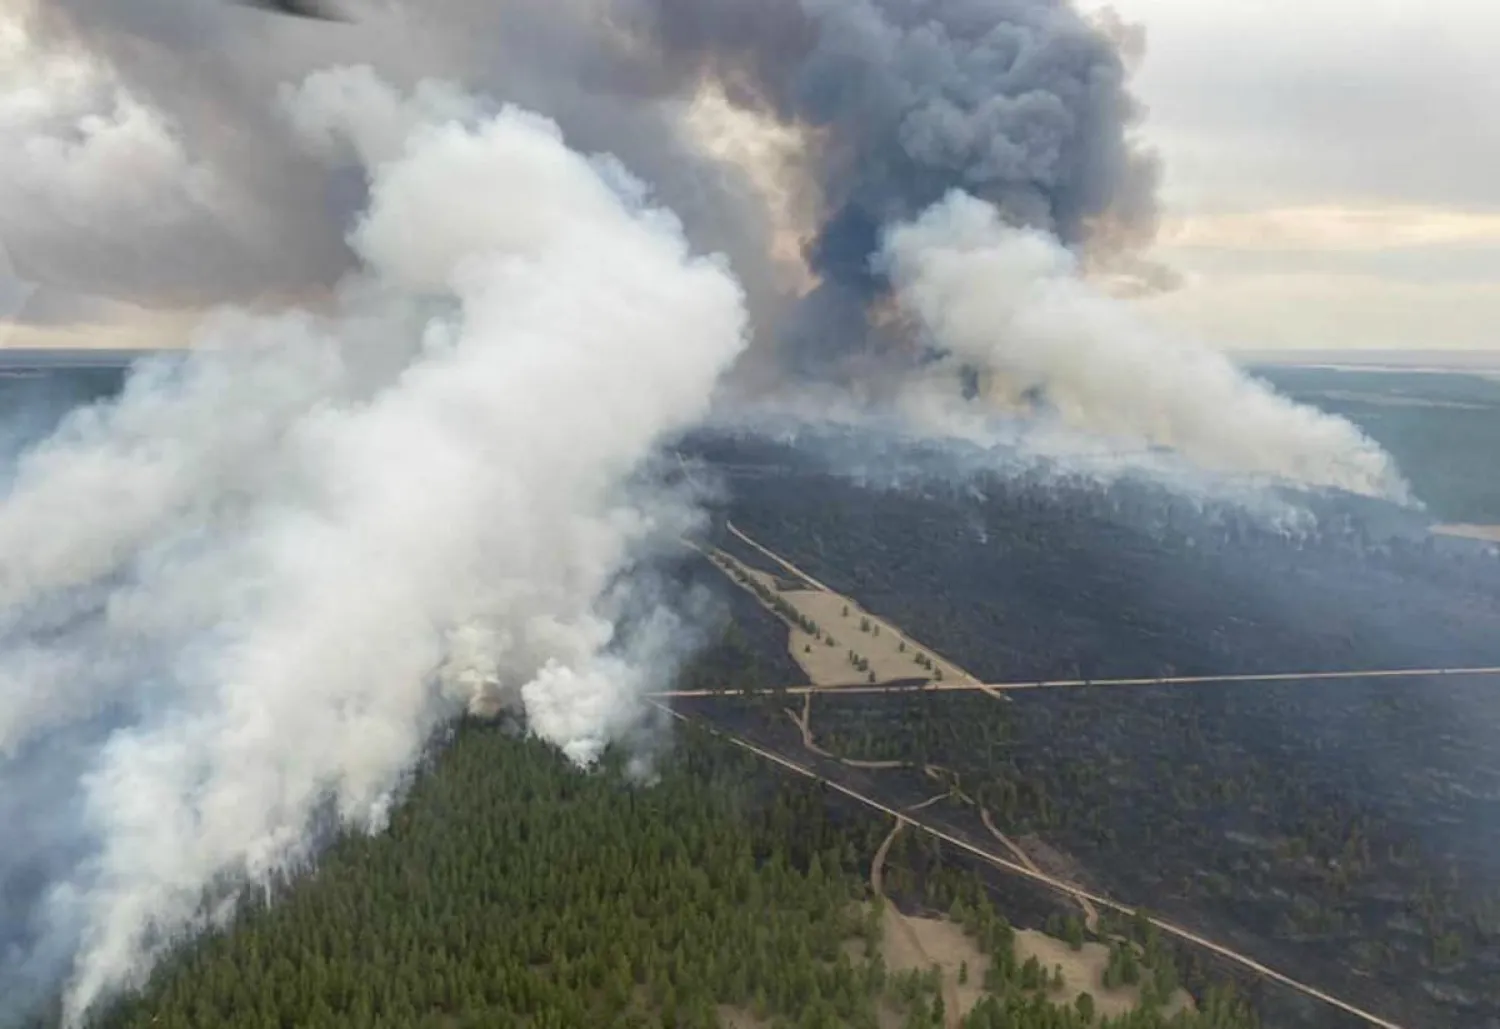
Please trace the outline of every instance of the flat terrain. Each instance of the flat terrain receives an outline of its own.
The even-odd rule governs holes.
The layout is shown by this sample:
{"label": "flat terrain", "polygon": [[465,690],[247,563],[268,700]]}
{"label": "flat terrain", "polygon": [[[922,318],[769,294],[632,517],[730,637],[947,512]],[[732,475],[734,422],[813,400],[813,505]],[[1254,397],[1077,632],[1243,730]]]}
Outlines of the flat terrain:
{"label": "flat terrain", "polygon": [[[993,816],[950,800],[923,813],[958,836],[1151,911],[1265,964],[1364,1005],[1405,1026],[1481,1025],[1500,1014],[1492,985],[1500,964],[1500,705],[1495,677],[1291,680],[1218,685],[1015,691],[1006,705],[979,694],[821,695],[780,701],[761,721],[713,702],[714,717],[790,754],[810,736],[830,774],[901,807],[930,798],[938,765]],[[1500,664],[1500,566],[1481,543],[1431,536],[1427,519],[1335,497],[1309,498],[1317,527],[1293,533],[1233,504],[1189,503],[1131,480],[1113,486],[1007,473],[924,471],[895,447],[854,475],[831,474],[815,445],[781,457],[765,443],[714,445],[739,488],[723,517],[820,583],[989,681],[1439,667]],[[1341,1017],[1286,1003],[1276,1008],[1280,1026],[1344,1026]]]}
{"label": "flat terrain", "polygon": [[[729,620],[724,638],[671,685],[745,687],[749,696],[685,699],[681,710],[814,768],[822,782],[804,782],[690,728],[653,753],[660,778],[650,790],[627,778],[620,753],[592,776],[577,772],[514,725],[465,725],[420,775],[386,835],[337,842],[312,874],[249,899],[231,928],[181,950],[147,987],[101,1020],[103,1029],[535,1025],[723,1025],[759,1029],[795,1019],[819,1029],[896,1029],[904,1024],[1044,1026],[1085,991],[1103,1014],[1147,1003],[1150,1029],[1185,1007],[1185,1026],[1246,1027],[1250,1021],[1216,990],[1229,978],[1277,1029],[1346,1029],[1350,1018],[1117,915],[1107,898],[1146,905],[1155,916],[1379,1012],[1406,1029],[1500,1025],[1500,683],[1483,679],[1249,683],[1206,690],[1154,687],[900,696],[776,696],[775,686],[978,676],[996,680],[1500,663],[1500,568],[1487,545],[1430,534],[1427,517],[1318,497],[1316,530],[1302,532],[1200,497],[1171,497],[1127,479],[1109,485],[980,466],[930,475],[895,452],[832,473],[807,454],[732,442],[719,448],[733,489],[711,541],[755,589],[694,558],[672,573],[717,588]],[[1492,401],[1457,381],[1428,401],[1313,385],[1393,434],[1411,427],[1431,454],[1485,435]],[[1488,528],[1485,477],[1446,496],[1443,519]],[[973,857],[956,840],[1094,894],[1099,905]],[[853,788],[945,835],[938,838],[847,801],[829,783]],[[1108,986],[1127,952],[1153,977]],[[1061,968],[1061,986],[1027,980]]]}
{"label": "flat terrain", "polygon": [[889,908],[884,918],[882,947],[892,970],[922,972],[936,966],[943,980],[946,1011],[962,1017],[972,1011],[985,993],[982,983],[990,962],[964,930],[945,919],[903,915]]}
{"label": "flat terrain", "polygon": [[[883,954],[892,970],[914,972],[937,970],[950,1026],[955,1025],[977,1005],[985,993],[980,984],[990,962],[963,929],[946,919],[905,914],[893,904],[882,908]],[[1031,960],[1057,977],[1047,995],[1056,1002],[1073,1006],[1085,992],[1101,1016],[1116,1016],[1138,1009],[1143,1001],[1140,987],[1106,981],[1112,950],[1101,942],[1082,942],[1076,949],[1065,941],[1033,928],[1015,934],[1015,954],[1020,962]],[[798,612],[822,626],[820,611],[846,619],[860,617],[866,630],[876,626],[889,637],[909,642],[911,638],[891,623],[859,614],[858,604],[827,589],[795,589],[787,586],[823,586],[792,563],[731,526],[734,536],[797,578],[792,583],[752,567],[719,550],[711,553],[712,560],[732,580],[763,600],[766,612],[777,612],[772,597],[787,601],[810,595],[824,600],[824,607],[797,606]],[[949,783],[949,789],[907,809],[914,812],[950,798],[974,807],[984,827],[1008,855],[1033,872],[1063,877],[1066,882],[1076,866],[1067,857],[1032,834],[1022,846],[997,827],[989,811],[961,788],[944,767],[928,764],[921,770],[929,779]],[[812,724],[812,695],[803,693],[801,707],[784,711],[800,734],[804,750],[856,769],[885,770],[907,767],[902,761],[862,759],[834,753],[816,742]],[[871,892],[883,898],[883,863],[905,824],[899,819],[874,855],[870,876]],[[1195,1009],[1193,997],[1177,987],[1159,1008],[1167,1016]],[[824,641],[821,630],[812,635],[792,622],[788,624],[794,658],[800,643],[808,648]],[[1086,929],[1097,933],[1100,915],[1092,903],[1080,896],[1078,900]],[[939,655],[931,655],[932,667],[958,667]],[[1047,864],[1046,873],[1032,856],[1040,855]],[[814,661],[803,665],[813,675]]]}
{"label": "flat terrain", "polygon": [[853,599],[824,588],[803,588],[811,585],[790,565],[791,579],[756,569],[725,551],[716,549],[710,552],[711,559],[730,579],[764,602],[767,609],[776,614],[775,600],[781,600],[816,629],[810,633],[801,622],[789,621],[787,650],[813,685],[840,685],[855,682],[881,683],[916,679],[971,683],[979,681],[954,663],[937,654],[889,622],[865,610]]}
{"label": "flat terrain", "polygon": [[[1094,999],[1096,1009],[1102,1016],[1115,1017],[1140,1008],[1141,998],[1140,987],[1127,985],[1105,986],[1105,974],[1111,950],[1102,943],[1087,941],[1076,952],[1064,941],[1035,930],[1025,929],[1017,932],[1016,949],[1022,961],[1033,956],[1044,969],[1061,969],[1064,985],[1061,990],[1054,991],[1053,996],[1064,1004],[1073,1005],[1081,993],[1088,993]],[[1179,989],[1162,1009],[1164,1014],[1170,1017],[1193,1006],[1192,997]]]}
{"label": "flat terrain", "polygon": [[[914,653],[923,655],[927,663],[916,667],[931,677],[976,682],[956,664],[922,646],[900,628],[863,610],[854,600],[824,588],[802,589],[789,586],[823,586],[795,565],[732,527],[734,536],[780,566],[793,581],[756,569],[719,549],[709,556],[728,578],[762,600],[780,598],[819,628],[812,634],[794,622],[788,622],[789,650],[815,685],[836,685],[848,680],[849,663],[828,660],[830,624],[859,630],[859,650],[850,656],[865,656],[872,682],[912,678],[908,665]],[[896,905],[882,906],[882,952],[889,968],[897,972],[938,971],[949,1025],[956,1025],[982,1000],[984,977],[991,963],[972,938],[948,919],[904,914]],[[1017,960],[1034,959],[1043,970],[1056,972],[1060,979],[1048,993],[1055,1002],[1074,1006],[1080,994],[1089,994],[1101,1016],[1113,1017],[1138,1009],[1142,1001],[1138,986],[1105,984],[1110,947],[1091,941],[1074,950],[1067,942],[1034,929],[1025,929],[1014,936]],[[899,767],[899,762],[842,757],[816,744],[811,721],[811,696],[805,694],[801,707],[785,712],[800,732],[804,749],[866,770]],[[997,828],[986,811],[981,811],[984,826],[1010,854],[1031,870],[1041,871],[1028,852]],[[898,821],[873,858],[870,879],[872,891],[883,898],[882,868],[888,851],[904,825]],[[1192,997],[1180,988],[1161,1009],[1166,1016],[1194,1007]],[[1033,837],[1032,848],[1050,855],[1055,870],[1061,857]],[[1091,931],[1099,915],[1087,901],[1080,902]],[[941,793],[913,807],[912,811],[945,799]],[[928,767],[927,776],[942,780],[941,768]],[[736,1016],[741,1024],[753,1025],[742,1012]],[[775,602],[767,602],[765,609],[775,614]],[[959,796],[970,804],[974,800],[960,791]]]}

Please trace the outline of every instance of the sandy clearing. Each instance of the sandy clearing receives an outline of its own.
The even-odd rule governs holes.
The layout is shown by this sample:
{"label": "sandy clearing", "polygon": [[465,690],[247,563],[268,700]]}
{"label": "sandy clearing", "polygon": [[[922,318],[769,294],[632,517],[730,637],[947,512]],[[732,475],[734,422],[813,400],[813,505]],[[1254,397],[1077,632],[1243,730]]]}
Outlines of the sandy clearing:
{"label": "sandy clearing", "polygon": [[[939,679],[950,682],[975,682],[979,681],[958,666],[862,608],[850,598],[835,593],[812,590],[787,591],[780,595],[799,612],[823,628],[826,637],[822,648],[834,656],[843,682],[886,682],[907,679]],[[799,630],[793,629],[793,648],[818,647],[818,642]],[[850,650],[869,663],[867,671],[859,671],[849,657]],[[931,668],[916,663],[919,655],[931,660]],[[834,646],[826,645],[829,638]]]}
{"label": "sandy clearing", "polygon": [[[1022,963],[1033,956],[1049,975],[1056,966],[1062,968],[1063,990],[1051,992],[1051,999],[1056,1003],[1074,1004],[1080,994],[1086,992],[1092,995],[1099,1017],[1113,1017],[1134,1010],[1140,1004],[1140,989],[1136,986],[1122,986],[1111,989],[1104,986],[1104,975],[1109,959],[1109,948],[1103,943],[1085,942],[1081,950],[1075,951],[1064,941],[1035,930],[1023,929],[1016,932],[1016,957]],[[1191,996],[1180,988],[1163,1010],[1168,1017],[1194,1006]]]}
{"label": "sandy clearing", "polygon": [[[713,549],[706,552],[717,568],[776,613],[760,591],[780,599],[819,628],[816,634],[807,633],[800,626],[789,623],[788,652],[816,686],[832,686],[917,679],[976,684],[980,681],[955,663],[937,654],[890,623],[866,611],[853,599],[823,588],[782,589],[777,576],[750,567],[724,551]],[[796,568],[755,544],[761,550],[783,564],[791,575],[816,584]],[[868,664],[863,670],[854,663],[857,657]],[[929,665],[917,664],[919,655],[931,661]]]}
{"label": "sandy clearing", "polygon": [[1103,978],[1109,957],[1109,948],[1101,943],[1085,942],[1081,951],[1073,951],[1066,942],[1032,929],[1021,929],[1016,932],[1015,947],[1017,960],[1022,963],[1034,956],[1044,972],[1050,975],[1055,967],[1061,967],[1064,985],[1061,991],[1054,991],[1051,995],[1056,1002],[1072,1004],[1081,993],[1091,993],[1100,1016],[1116,1016],[1133,1010],[1139,1004],[1139,990],[1135,987],[1104,988]]}
{"label": "sandy clearing", "polygon": [[860,680],[863,676],[850,664],[846,646],[830,645],[827,638],[814,637],[788,621],[768,603],[756,587],[785,600],[799,613],[818,622],[817,618],[794,603],[792,598],[798,591],[783,592],[779,589],[775,576],[752,568],[725,552],[714,549],[706,552],[710,559],[734,583],[747,591],[774,614],[786,621],[789,632],[787,647],[789,654],[807,676],[810,684],[822,686],[846,685]]}
{"label": "sandy clearing", "polygon": [[742,1009],[725,1005],[719,1005],[716,1010],[719,1024],[726,1029],[769,1029],[770,1021],[755,1018],[752,1013]]}
{"label": "sandy clearing", "polygon": [[1492,525],[1455,523],[1432,526],[1431,531],[1436,534],[1493,542],[1500,542],[1500,525]]}
{"label": "sandy clearing", "polygon": [[[882,900],[881,951],[887,968],[893,972],[925,972],[935,966],[939,969],[947,1027],[956,1027],[983,996],[983,983],[989,960],[959,927],[945,920],[906,916],[885,897],[883,890],[883,869],[889,849],[906,824],[905,818],[898,818],[872,858],[870,876],[871,891]],[[967,970],[964,984],[958,982],[965,965]]]}
{"label": "sandy clearing", "polygon": [[[786,648],[815,685],[845,685],[854,682],[891,682],[900,679],[941,679],[945,682],[981,682],[974,675],[884,619],[867,611],[852,598],[835,591],[730,524],[728,531],[782,567],[787,575],[808,584],[806,589],[781,589],[776,576],[752,568],[722,550],[714,549],[708,556],[737,583],[739,573],[776,595],[822,630],[822,640],[792,625]],[[849,650],[869,663],[862,671],[850,659]],[[930,664],[916,664],[918,654],[930,659]]]}
{"label": "sandy clearing", "polygon": [[[947,919],[893,915],[894,905],[887,905],[883,942],[888,967],[894,971],[923,970],[938,966],[942,977],[945,1012],[948,1026],[957,1026],[984,996],[983,982],[989,966],[989,958],[981,952],[975,940],[966,934],[961,927]],[[967,966],[966,982],[959,983],[961,970]]]}

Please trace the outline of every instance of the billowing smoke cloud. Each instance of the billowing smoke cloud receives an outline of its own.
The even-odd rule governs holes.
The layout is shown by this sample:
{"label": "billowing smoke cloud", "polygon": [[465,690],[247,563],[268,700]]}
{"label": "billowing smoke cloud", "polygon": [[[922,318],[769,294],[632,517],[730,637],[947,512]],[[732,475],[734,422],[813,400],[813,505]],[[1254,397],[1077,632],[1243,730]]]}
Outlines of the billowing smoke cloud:
{"label": "billowing smoke cloud", "polygon": [[[1076,258],[1045,233],[1008,227],[994,206],[957,191],[913,221],[896,227],[888,234],[882,259],[895,284],[898,301],[949,355],[948,360],[984,371],[986,392],[1040,404],[1059,424],[1096,435],[1169,447],[1205,468],[1407,500],[1407,487],[1388,455],[1347,421],[1292,402],[1245,375],[1220,353],[1176,346],[1133,317],[1124,305],[1095,291],[1077,275]],[[958,394],[958,376],[946,379],[950,397]]]}
{"label": "billowing smoke cloud", "polygon": [[375,830],[432,732],[462,709],[520,704],[532,729],[584,763],[641,719],[635,700],[681,654],[683,635],[671,610],[622,571],[693,520],[687,499],[640,481],[642,464],[660,441],[703,417],[716,380],[745,344],[744,296],[721,261],[692,257],[676,218],[645,203],[643,187],[612,158],[586,158],[566,148],[554,123],[511,106],[486,113],[455,89],[433,86],[402,96],[364,68],[317,75],[283,98],[316,154],[369,168],[369,205],[349,244],[362,263],[328,317],[224,315],[193,353],[137,373],[119,400],[80,412],[21,461],[0,519],[0,796],[50,799],[0,857],[0,883],[38,877],[31,904],[3,912],[29,939],[0,966],[0,992],[13,999],[29,976],[67,971],[69,1017],[143,974],[171,941],[216,916],[203,899],[304,860],[319,820]]}
{"label": "billowing smoke cloud", "polygon": [[811,249],[818,269],[852,279],[872,274],[865,259],[876,250],[881,225],[916,214],[958,185],[993,203],[1016,223],[1048,230],[1068,244],[1083,242],[1089,220],[1109,212],[1123,223],[1149,226],[1155,219],[1155,164],[1130,146],[1127,132],[1137,112],[1126,90],[1124,59],[1104,29],[1084,19],[1072,5],[1054,0],[982,0],[939,4],[902,0],[783,0],[768,4],[736,0],[657,0],[654,30],[669,50],[703,62],[784,118],[816,129],[810,159],[829,215]]}
{"label": "billowing smoke cloud", "polygon": [[[331,65],[369,64],[402,89],[432,76],[462,82],[468,90],[539,111],[560,124],[575,150],[613,153],[649,184],[660,202],[678,213],[698,250],[728,253],[751,303],[769,311],[782,291],[781,278],[765,257],[772,247],[759,202],[740,168],[701,155],[682,131],[682,110],[694,91],[686,76],[665,71],[637,40],[611,26],[607,0],[436,0],[432,3],[360,4],[352,25],[283,18],[213,0],[37,0],[28,25],[31,82],[50,68],[47,88],[27,90],[23,112],[11,120],[7,164],[0,171],[0,229],[18,265],[33,279],[146,304],[172,304],[302,295],[331,285],[357,261],[344,236],[363,203],[363,179],[355,165],[314,161],[276,109],[278,88]],[[59,178],[46,155],[63,155],[101,189],[83,197],[82,173]],[[153,154],[149,175],[136,166]]]}
{"label": "billowing smoke cloud", "polygon": [[[97,175],[120,172],[132,137],[153,162],[133,198],[134,221],[114,220],[136,251],[96,244],[87,256],[28,232],[32,265],[101,289],[188,296],[280,287],[338,273],[351,179],[314,167],[265,106],[275,83],[337,59],[369,62],[400,84],[437,72],[554,116],[579,149],[615,152],[683,216],[696,243],[728,253],[766,310],[778,285],[768,269],[768,228],[743,175],[684,141],[680,109],[710,76],[741,106],[807,130],[797,189],[818,209],[806,256],[825,284],[822,295],[796,307],[795,325],[819,347],[846,351],[878,282],[867,265],[884,223],[913,216],[957,186],[998,205],[1014,222],[1050,230],[1069,245],[1084,243],[1094,222],[1107,217],[1111,249],[1149,239],[1155,224],[1155,164],[1126,138],[1137,111],[1127,92],[1119,25],[1086,21],[1067,0],[568,0],[441,0],[419,5],[362,5],[356,25],[285,21],[227,5],[189,0],[43,0],[32,32],[74,53],[76,95],[31,118],[46,121],[55,150],[71,147]],[[275,241],[290,241],[299,267],[277,268]],[[66,205],[60,195],[35,215],[56,225]],[[41,168],[14,171],[36,186]],[[148,243],[156,260],[138,259]]]}
{"label": "billowing smoke cloud", "polygon": [[[34,212],[24,249],[98,285],[183,295],[243,294],[332,280],[353,258],[341,241],[360,188],[346,155],[311,161],[302,137],[271,111],[278,83],[337,57],[355,57],[406,85],[439,67],[486,94],[518,101],[556,118],[576,148],[616,153],[680,216],[698,249],[725,252],[742,283],[759,340],[753,351],[779,391],[817,377],[877,400],[947,402],[959,373],[1005,369],[992,360],[996,349],[1059,346],[1046,360],[1048,397],[1074,427],[1175,448],[1209,466],[1400,496],[1386,458],[1351,426],[1281,402],[1216,359],[1158,342],[1100,301],[1086,317],[1099,344],[1085,349],[1049,336],[1006,342],[1014,323],[998,321],[982,347],[921,329],[918,309],[894,302],[879,245],[888,226],[912,221],[956,188],[990,206],[1004,225],[1041,232],[1058,244],[1057,265],[1032,264],[1039,290],[1086,269],[1130,290],[1158,288],[1171,277],[1139,253],[1155,232],[1157,166],[1132,138],[1139,111],[1127,90],[1129,67],[1140,58],[1141,35],[1111,16],[1088,20],[1067,0],[548,0],[434,0],[420,9],[371,5],[353,26],[268,19],[249,11],[181,0],[48,0],[37,32],[104,60],[89,67],[121,111],[139,101],[158,142],[155,151],[160,175],[134,175],[142,191],[117,219],[101,211],[90,223],[121,226],[119,237],[56,233],[58,209],[89,210],[69,199],[14,208]],[[696,146],[686,112],[706,81],[744,111],[785,125],[803,141],[779,172],[802,221],[778,225],[746,172]],[[787,233],[800,234],[812,289],[776,272]],[[1240,399],[1211,419],[1202,386],[1209,367],[1222,395]],[[85,136],[76,161],[102,161],[115,150]],[[1102,371],[1150,364],[1149,384]],[[32,182],[69,181],[65,175],[37,173]],[[1040,386],[1034,367],[1013,377]]]}
{"label": "billowing smoke cloud", "polygon": [[[327,282],[353,263],[333,201],[337,177],[296,149],[265,98],[254,102],[223,82],[235,72],[206,50],[194,58],[148,37],[110,35],[108,22],[57,42],[57,12],[47,6],[23,28],[14,21],[1,23],[0,144],[9,156],[0,175],[0,233],[22,274],[51,288],[157,304],[243,299],[269,291],[301,290],[310,282]],[[182,5],[176,31],[190,41],[198,34],[188,31],[205,5]],[[123,4],[109,9],[121,15],[139,5]]]}
{"label": "billowing smoke cloud", "polygon": [[1126,64],[1109,26],[1089,22],[1066,0],[972,0],[944,3],[891,0],[642,0],[652,32],[668,54],[717,75],[778,118],[809,127],[806,168],[818,191],[824,214],[806,253],[822,284],[795,312],[792,332],[805,368],[817,371],[822,358],[866,345],[871,302],[886,288],[872,262],[884,225],[915,216],[955,187],[991,202],[1011,223],[1046,230],[1067,245],[1083,245],[1093,224],[1108,217],[1112,246],[1149,239],[1155,228],[1156,165],[1150,156],[1133,147],[1127,134],[1138,112],[1126,89]]}

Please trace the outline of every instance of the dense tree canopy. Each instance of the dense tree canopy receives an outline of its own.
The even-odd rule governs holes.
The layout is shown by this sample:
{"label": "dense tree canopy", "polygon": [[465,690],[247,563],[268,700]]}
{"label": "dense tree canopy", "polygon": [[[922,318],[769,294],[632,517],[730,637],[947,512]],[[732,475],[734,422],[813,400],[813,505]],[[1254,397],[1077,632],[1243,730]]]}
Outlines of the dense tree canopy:
{"label": "dense tree canopy", "polygon": [[[343,839],[270,903],[256,890],[227,930],[184,946],[139,995],[123,998],[98,1020],[106,1029],[241,1029],[361,1027],[474,1027],[715,1026],[730,1005],[767,1025],[875,1027],[881,1008],[912,1026],[943,1025],[942,998],[930,975],[888,975],[879,951],[878,906],[865,904],[870,857],[889,827],[876,818],[837,812],[815,785],[783,778],[752,756],[699,730],[683,729],[657,758],[649,783],[632,776],[618,753],[593,773],[576,770],[546,745],[497,725],[461,726],[437,760],[420,775],[385,835]],[[993,993],[964,1020],[972,1027],[1079,1027],[1090,1024],[1075,1005],[1054,1004],[1015,963],[1008,924],[987,902],[977,881],[950,877],[943,889],[960,895],[963,921],[995,959],[987,979]],[[1249,1025],[1240,1006],[1218,1001],[1191,1025],[1225,1027]],[[1147,1027],[1167,1024],[1153,1009],[1126,1024]]]}

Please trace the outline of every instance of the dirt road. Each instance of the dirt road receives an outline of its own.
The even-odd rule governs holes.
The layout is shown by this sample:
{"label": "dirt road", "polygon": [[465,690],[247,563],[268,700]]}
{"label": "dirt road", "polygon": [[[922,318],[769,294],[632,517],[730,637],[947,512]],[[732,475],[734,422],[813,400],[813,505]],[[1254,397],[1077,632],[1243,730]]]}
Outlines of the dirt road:
{"label": "dirt road", "polygon": [[850,767],[871,770],[887,770],[908,767],[910,763],[898,760],[864,760],[847,758],[834,754],[818,745],[813,737],[810,722],[810,695],[805,695],[803,708],[800,714],[789,708],[783,709],[800,731],[803,745],[809,751],[820,756],[837,761]]}
{"label": "dirt road", "polygon": [[[1475,666],[1471,667],[1411,669],[1384,669],[1191,676],[1026,681],[1002,683],[932,682],[912,685],[892,684],[856,684],[830,687],[801,685],[786,687],[785,692],[789,696],[826,692],[856,695],[904,693],[984,692],[994,694],[1033,689],[1173,685],[1200,685],[1289,681],[1315,682],[1332,680],[1449,677],[1500,677],[1500,666]],[[657,699],[744,695],[754,691],[734,690],[691,690],[687,691],[665,691],[652,694]]]}

